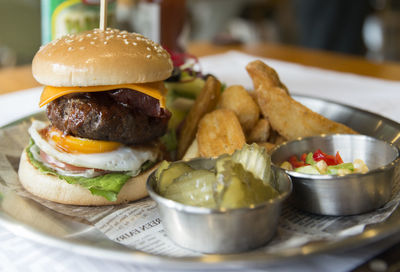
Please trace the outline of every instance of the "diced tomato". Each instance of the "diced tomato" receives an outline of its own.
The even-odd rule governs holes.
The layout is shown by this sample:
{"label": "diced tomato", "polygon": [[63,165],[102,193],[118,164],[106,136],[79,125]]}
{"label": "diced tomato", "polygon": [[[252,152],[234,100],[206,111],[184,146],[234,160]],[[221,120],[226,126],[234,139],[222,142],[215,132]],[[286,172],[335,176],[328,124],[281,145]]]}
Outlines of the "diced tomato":
{"label": "diced tomato", "polygon": [[[321,161],[321,160],[325,161],[328,166],[333,165],[335,165],[343,163],[343,161],[338,151],[335,156],[331,155],[325,153],[319,149],[317,149],[313,154],[313,158],[315,162]],[[293,168],[297,168],[303,166],[310,165],[306,163],[306,159],[307,155],[308,154],[304,153],[300,156],[300,160],[294,155],[290,157],[288,161],[290,162]]]}
{"label": "diced tomato", "polygon": [[331,155],[329,155],[323,152],[319,149],[313,154],[313,159],[317,162],[321,160],[323,160],[327,163],[328,167],[330,165],[337,165],[336,159],[335,156]]}
{"label": "diced tomato", "polygon": [[337,152],[335,157],[336,163],[336,164],[340,164],[344,163],[344,162],[341,157],[339,153],[340,152]]}
{"label": "diced tomato", "polygon": [[323,160],[324,156],[322,151],[319,149],[317,150],[313,153],[313,157],[314,161],[319,162],[317,161]]}
{"label": "diced tomato", "polygon": [[299,161],[295,155],[294,155],[290,157],[288,161],[290,162],[293,168],[297,168],[303,166],[307,165],[306,164],[305,162],[301,160]]}
{"label": "diced tomato", "polygon": [[336,161],[335,156],[331,155],[327,155],[325,158],[325,162],[326,162],[328,166],[333,165],[337,165]]}

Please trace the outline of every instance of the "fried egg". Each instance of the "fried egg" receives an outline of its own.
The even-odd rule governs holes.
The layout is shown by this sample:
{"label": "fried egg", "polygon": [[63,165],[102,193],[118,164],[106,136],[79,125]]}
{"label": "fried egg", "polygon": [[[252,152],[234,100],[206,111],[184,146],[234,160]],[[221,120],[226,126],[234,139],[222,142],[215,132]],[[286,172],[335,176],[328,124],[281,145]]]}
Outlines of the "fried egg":
{"label": "fried egg", "polygon": [[49,125],[43,121],[33,120],[32,124],[28,131],[31,137],[40,150],[60,161],[69,164],[80,167],[90,168],[121,172],[130,171],[135,172],[139,170],[143,163],[147,161],[156,161],[158,153],[155,148],[147,147],[149,148],[141,147],[135,148],[121,145],[118,149],[109,152],[89,154],[68,153],[61,150],[57,149],[55,143],[48,139],[43,138],[40,131],[46,128]]}

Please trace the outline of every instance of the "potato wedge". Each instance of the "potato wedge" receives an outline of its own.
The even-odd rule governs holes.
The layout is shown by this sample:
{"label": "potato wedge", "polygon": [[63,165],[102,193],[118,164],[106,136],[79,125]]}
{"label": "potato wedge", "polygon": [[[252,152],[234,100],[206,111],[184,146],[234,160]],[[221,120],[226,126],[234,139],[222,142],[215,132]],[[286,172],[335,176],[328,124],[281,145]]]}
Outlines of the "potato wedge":
{"label": "potato wedge", "polygon": [[346,126],[328,119],[319,114],[314,112],[292,98],[288,95],[280,87],[273,87],[267,90],[261,84],[257,90],[258,102],[262,112],[268,119],[272,127],[287,140],[297,139],[295,138],[323,134],[332,134],[337,133],[350,134],[354,134],[358,133]]}
{"label": "potato wedge", "polygon": [[221,84],[214,76],[209,76],[206,81],[205,85],[201,92],[197,97],[194,104],[185,119],[182,127],[178,134],[178,158],[182,158],[190,144],[192,143],[195,137],[199,122],[202,117],[207,113],[215,109],[219,99],[221,92]]}
{"label": "potato wedge", "polygon": [[286,139],[289,140],[301,137],[321,134],[346,133],[354,134],[358,133],[346,126],[328,119],[319,114],[312,111],[300,103],[291,98],[287,91],[286,87],[281,83],[278,76],[274,70],[262,62],[258,60],[250,63],[245,67],[253,81],[255,88],[257,97],[257,101],[260,107],[262,114],[270,120],[271,127]]}
{"label": "potato wedge", "polygon": [[221,96],[220,100],[218,104],[218,108],[226,109],[230,109],[236,114],[243,129],[246,132],[250,131],[255,125],[259,118],[260,112],[259,108],[257,104],[243,86],[239,85],[233,85],[225,89]]}
{"label": "potato wedge", "polygon": [[192,143],[187,150],[185,154],[182,159],[182,160],[186,161],[195,158],[200,157],[199,151],[198,148],[198,143],[196,138],[195,138]]}
{"label": "potato wedge", "polygon": [[278,87],[282,89],[282,90],[289,95],[289,92],[286,86],[281,82],[277,73],[275,70],[259,60],[256,60],[249,63],[246,67],[247,72],[249,73],[252,79],[255,90],[257,90],[261,84],[266,89],[273,87]]}
{"label": "potato wedge", "polygon": [[202,157],[216,157],[222,154],[232,154],[236,149],[240,149],[246,143],[244,133],[237,117],[233,111],[226,109],[219,109],[205,115],[200,121],[197,136],[198,146],[199,152]]}
{"label": "potato wedge", "polygon": [[266,142],[268,139],[270,135],[270,125],[268,120],[264,118],[260,118],[257,122],[253,128],[251,129],[249,134],[247,138],[247,142],[251,143],[254,142]]}

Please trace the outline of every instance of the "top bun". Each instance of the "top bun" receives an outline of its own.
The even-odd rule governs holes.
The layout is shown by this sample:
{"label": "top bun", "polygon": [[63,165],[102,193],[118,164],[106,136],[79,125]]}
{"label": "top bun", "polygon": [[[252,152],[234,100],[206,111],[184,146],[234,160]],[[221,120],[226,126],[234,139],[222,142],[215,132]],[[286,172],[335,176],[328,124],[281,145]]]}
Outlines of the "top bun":
{"label": "top bun", "polygon": [[44,85],[57,86],[88,86],[154,82],[164,80],[170,76],[173,68],[172,62],[168,53],[161,46],[139,34],[107,28],[106,30],[96,29],[76,35],[68,35],[44,45],[36,54],[33,60],[32,67],[32,71],[33,75],[38,82]]}

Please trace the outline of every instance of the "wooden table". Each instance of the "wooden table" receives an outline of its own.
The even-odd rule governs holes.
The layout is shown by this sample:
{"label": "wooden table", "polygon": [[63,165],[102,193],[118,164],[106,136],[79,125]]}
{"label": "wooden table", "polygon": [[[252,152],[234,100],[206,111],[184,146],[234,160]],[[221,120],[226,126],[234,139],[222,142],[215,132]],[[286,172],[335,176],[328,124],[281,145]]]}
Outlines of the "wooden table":
{"label": "wooden table", "polygon": [[[238,50],[249,54],[291,62],[298,63],[305,65],[334,70],[338,71],[354,73],[378,78],[394,80],[400,80],[400,63],[391,62],[375,63],[365,60],[364,58],[334,53],[302,49],[297,47],[274,44],[261,44],[239,45],[223,46],[215,45],[205,42],[192,43],[188,47],[188,51],[193,54],[199,57],[209,55],[221,53],[231,50]],[[23,89],[35,87],[40,85],[34,79],[31,74],[31,69],[30,65],[14,68],[0,69],[0,94],[11,92]]]}

